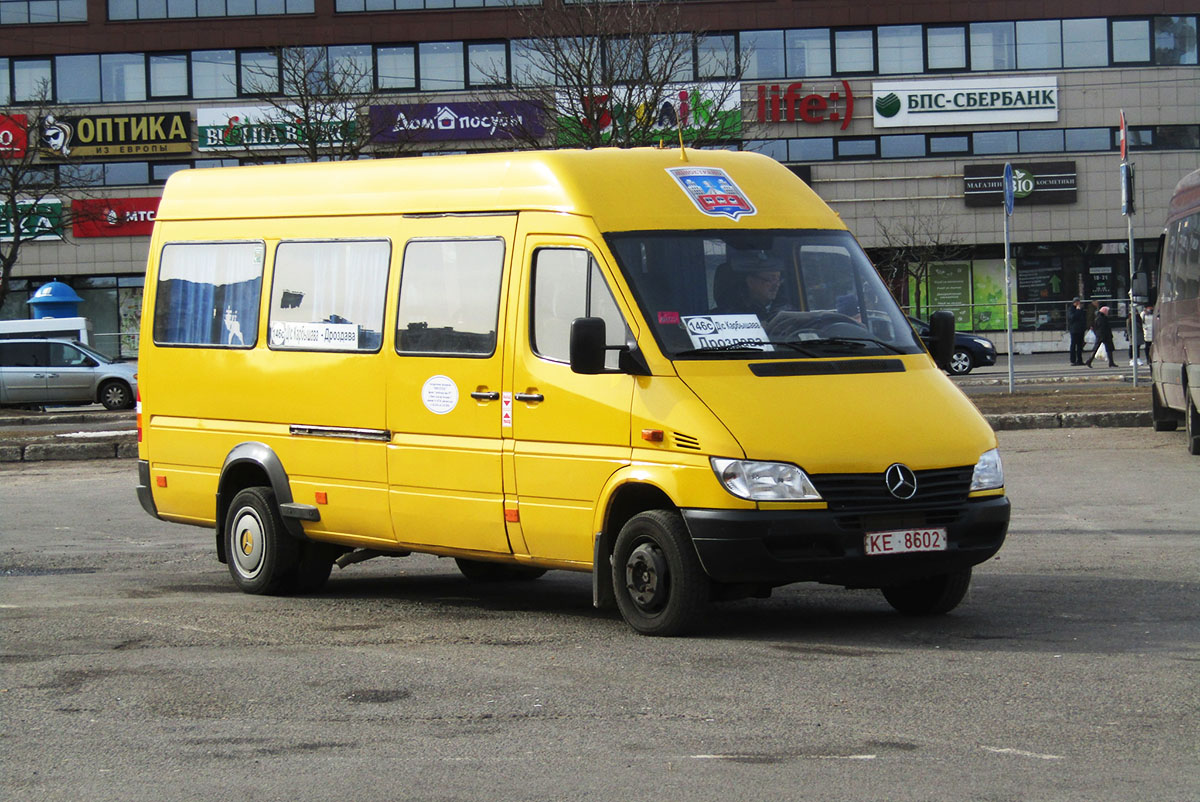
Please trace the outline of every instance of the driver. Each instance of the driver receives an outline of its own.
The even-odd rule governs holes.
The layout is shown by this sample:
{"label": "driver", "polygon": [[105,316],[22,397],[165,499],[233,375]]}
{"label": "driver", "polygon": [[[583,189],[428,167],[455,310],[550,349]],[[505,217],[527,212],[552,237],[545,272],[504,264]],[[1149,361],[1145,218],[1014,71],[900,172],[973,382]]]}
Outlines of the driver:
{"label": "driver", "polygon": [[724,275],[724,287],[716,286],[717,302],[715,314],[756,314],[764,323],[783,308],[783,304],[777,301],[782,282],[783,266],[780,260],[765,251],[732,253],[730,259],[718,269],[718,276]]}

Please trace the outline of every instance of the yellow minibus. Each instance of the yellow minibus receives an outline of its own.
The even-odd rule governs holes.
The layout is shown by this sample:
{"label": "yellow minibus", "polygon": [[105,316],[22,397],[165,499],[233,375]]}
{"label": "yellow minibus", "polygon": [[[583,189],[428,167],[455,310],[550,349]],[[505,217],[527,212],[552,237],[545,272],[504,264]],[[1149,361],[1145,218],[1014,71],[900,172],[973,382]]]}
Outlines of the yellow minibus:
{"label": "yellow minibus", "polygon": [[1181,179],[1176,187],[1169,205],[1165,231],[1161,242],[1157,290],[1152,317],[1152,340],[1149,357],[1152,374],[1152,417],[1154,429],[1158,431],[1174,431],[1181,420],[1185,424],[1187,449],[1191,455],[1200,455],[1200,169]]}
{"label": "yellow minibus", "polygon": [[[530,152],[180,171],[169,179],[157,216],[148,264],[139,360],[139,500],[157,518],[214,529],[216,553],[242,591],[259,594],[314,593],[339,566],[377,555],[419,552],[452,558],[471,581],[529,580],[551,569],[591,572],[594,604],[619,612],[639,633],[669,635],[696,629],[710,601],[764,595],[798,580],[877,589],[903,614],[948,612],[965,597],[973,566],[997,553],[1011,514],[995,435],[974,406],[937,366],[841,219],[785,167],[759,154],[646,148]],[[939,320],[940,342],[952,343],[952,321]]]}

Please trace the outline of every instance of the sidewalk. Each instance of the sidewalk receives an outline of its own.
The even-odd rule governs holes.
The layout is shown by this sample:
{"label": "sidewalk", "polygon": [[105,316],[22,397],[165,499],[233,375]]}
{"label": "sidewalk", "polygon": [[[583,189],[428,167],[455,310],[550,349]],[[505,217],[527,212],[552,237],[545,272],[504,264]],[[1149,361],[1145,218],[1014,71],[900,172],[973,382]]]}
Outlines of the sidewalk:
{"label": "sidewalk", "polygon": [[[87,407],[55,408],[45,412],[0,409],[0,463],[33,462],[53,460],[132,459],[137,457],[136,421],[134,411],[109,412],[98,405]],[[1132,382],[1132,368],[1128,366],[1128,356],[1117,368],[1101,367],[1090,368],[1070,366],[1066,353],[1042,353],[1029,355],[1017,354],[1014,363],[1014,389],[1071,382]],[[995,430],[1098,427],[1149,427],[1151,423],[1149,409],[1135,412],[1049,412],[988,415],[987,419]],[[1001,355],[996,366],[978,369],[952,380],[968,393],[1008,391],[1008,357]],[[1149,367],[1140,367],[1138,375],[1139,386],[1148,386],[1150,382]]]}

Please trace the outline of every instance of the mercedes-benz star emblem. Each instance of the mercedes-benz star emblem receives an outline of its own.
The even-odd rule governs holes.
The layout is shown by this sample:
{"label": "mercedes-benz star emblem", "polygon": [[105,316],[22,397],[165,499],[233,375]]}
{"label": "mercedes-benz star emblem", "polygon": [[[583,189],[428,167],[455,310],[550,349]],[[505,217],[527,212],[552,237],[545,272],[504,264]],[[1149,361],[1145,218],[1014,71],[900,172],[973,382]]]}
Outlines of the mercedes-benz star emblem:
{"label": "mercedes-benz star emblem", "polygon": [[917,489],[917,481],[914,472],[907,466],[896,462],[886,470],[884,477],[885,484],[889,492],[895,497],[902,500],[909,500],[915,496]]}

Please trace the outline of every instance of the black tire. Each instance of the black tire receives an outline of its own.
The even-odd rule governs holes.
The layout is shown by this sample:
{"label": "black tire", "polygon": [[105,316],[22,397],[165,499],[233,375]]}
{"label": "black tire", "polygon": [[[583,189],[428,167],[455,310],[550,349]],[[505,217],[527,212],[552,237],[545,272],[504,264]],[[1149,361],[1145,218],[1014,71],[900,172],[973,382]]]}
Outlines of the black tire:
{"label": "black tire", "polygon": [[243,592],[258,595],[276,595],[292,591],[295,585],[296,571],[300,561],[300,543],[287,533],[276,504],[274,492],[268,487],[249,487],[241,491],[234,497],[224,524],[224,540],[229,571],[234,581]]}
{"label": "black tire", "polygon": [[624,619],[637,632],[647,635],[669,636],[684,634],[695,629],[710,599],[711,584],[698,559],[682,518],[675,512],[653,510],[635,515],[622,528],[616,540],[611,562],[613,587],[617,605]]}
{"label": "black tire", "polygon": [[129,385],[119,380],[110,380],[101,385],[98,392],[98,399],[106,409],[111,410],[127,409],[133,407],[134,399]]}
{"label": "black tire", "polygon": [[1152,423],[1154,431],[1176,431],[1178,424],[1177,413],[1167,408],[1161,403],[1157,386],[1152,386]]}
{"label": "black tire", "polygon": [[519,565],[455,558],[456,565],[464,576],[472,582],[481,583],[486,583],[520,581],[530,581],[538,578],[546,573],[546,569]]}
{"label": "black tire", "polygon": [[951,356],[949,363],[949,372],[953,375],[965,375],[970,373],[973,367],[973,361],[970,353],[966,348],[956,347]]}
{"label": "black tire", "polygon": [[935,576],[907,584],[883,588],[882,592],[884,597],[892,607],[902,614],[912,616],[923,616],[944,614],[955,608],[964,598],[969,587],[971,576],[971,568]]}
{"label": "black tire", "polygon": [[1200,456],[1200,414],[1192,397],[1190,389],[1184,388],[1187,395],[1187,406],[1185,417],[1188,453],[1194,456]]}

